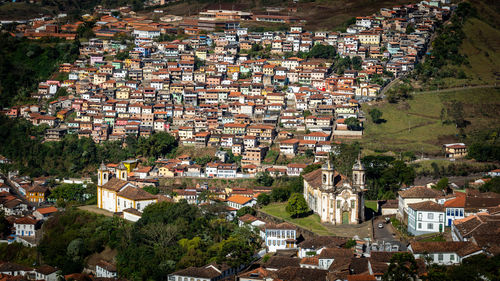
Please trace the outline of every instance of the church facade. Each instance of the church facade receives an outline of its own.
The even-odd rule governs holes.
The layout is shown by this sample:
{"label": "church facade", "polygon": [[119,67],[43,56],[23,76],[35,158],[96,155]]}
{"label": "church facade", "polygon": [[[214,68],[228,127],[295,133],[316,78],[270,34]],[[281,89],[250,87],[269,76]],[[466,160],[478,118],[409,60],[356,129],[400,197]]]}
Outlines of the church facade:
{"label": "church facade", "polygon": [[303,175],[304,181],[304,197],[310,209],[321,217],[321,222],[327,222],[335,225],[344,224],[358,224],[364,220],[364,199],[363,194],[366,179],[364,166],[361,163],[360,159],[354,164],[352,172],[353,174],[351,179],[337,172],[329,161],[319,169],[307,174]]}
{"label": "church facade", "polygon": [[114,176],[104,164],[101,164],[98,170],[97,199],[97,206],[102,209],[112,212],[122,212],[128,209],[134,209],[141,212],[148,205],[157,202],[157,197],[147,192],[127,181],[129,169],[121,162],[115,170]]}

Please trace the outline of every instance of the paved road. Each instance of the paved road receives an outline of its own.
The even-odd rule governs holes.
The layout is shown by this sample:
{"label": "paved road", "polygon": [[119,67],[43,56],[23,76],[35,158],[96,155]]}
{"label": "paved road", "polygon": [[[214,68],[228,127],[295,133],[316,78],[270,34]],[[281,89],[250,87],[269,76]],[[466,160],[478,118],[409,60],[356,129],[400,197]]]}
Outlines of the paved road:
{"label": "paved road", "polygon": [[[385,219],[381,217],[377,217],[374,221],[374,240],[379,241],[392,241],[396,240],[395,236],[393,235],[394,233],[391,226],[385,223]],[[383,228],[379,228],[378,226],[379,224],[383,224]]]}

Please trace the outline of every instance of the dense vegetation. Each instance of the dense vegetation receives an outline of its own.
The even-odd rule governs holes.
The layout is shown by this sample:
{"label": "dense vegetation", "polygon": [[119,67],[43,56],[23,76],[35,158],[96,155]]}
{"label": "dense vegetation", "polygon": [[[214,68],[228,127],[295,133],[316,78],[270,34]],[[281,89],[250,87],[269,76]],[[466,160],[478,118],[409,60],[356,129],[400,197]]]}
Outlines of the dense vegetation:
{"label": "dense vegetation", "polygon": [[31,176],[44,176],[49,175],[53,176],[66,177],[88,174],[94,174],[97,165],[103,161],[107,163],[112,162],[117,162],[140,156],[149,158],[163,156],[175,150],[177,143],[174,137],[167,133],[157,133],[148,138],[127,137],[124,145],[120,142],[109,141],[102,144],[95,144],[91,138],[83,138],[79,139],[77,135],[66,135],[60,142],[43,142],[45,126],[34,126],[24,119],[10,119],[4,116],[0,116],[0,135],[2,142],[0,149],[0,154],[14,161],[12,169],[18,169],[21,174],[27,174]]}
{"label": "dense vegetation", "polygon": [[77,58],[78,54],[79,42],[75,41],[70,43],[56,39],[46,39],[38,41],[33,41],[13,37],[8,33],[2,33],[0,36],[0,59],[0,71],[0,108],[24,101],[29,98],[31,92],[35,91],[39,82],[48,78],[58,67],[60,63],[71,62]]}
{"label": "dense vegetation", "polygon": [[449,24],[445,24],[439,27],[437,31],[437,35],[432,43],[432,49],[431,53],[423,63],[417,65],[416,70],[417,77],[424,82],[432,78],[442,78],[449,77],[464,78],[465,74],[466,73],[453,71],[443,71],[443,68],[447,65],[451,65],[460,66],[469,63],[467,57],[459,52],[462,42],[465,37],[463,26],[468,18],[477,16],[477,11],[469,2],[460,2],[452,17]]}

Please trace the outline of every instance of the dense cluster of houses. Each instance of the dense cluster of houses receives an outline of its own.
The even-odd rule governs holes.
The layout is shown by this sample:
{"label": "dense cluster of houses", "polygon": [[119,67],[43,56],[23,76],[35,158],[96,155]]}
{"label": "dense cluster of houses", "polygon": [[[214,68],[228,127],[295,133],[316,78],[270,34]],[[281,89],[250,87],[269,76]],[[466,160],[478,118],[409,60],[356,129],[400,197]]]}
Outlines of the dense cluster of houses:
{"label": "dense cluster of houses", "polygon": [[[364,122],[364,116],[360,109],[359,100],[378,97],[382,86],[372,81],[375,76],[396,77],[409,73],[425,52],[431,35],[438,23],[450,16],[451,8],[434,1],[420,3],[385,9],[369,17],[358,17],[345,33],[302,30],[300,25],[292,25],[288,32],[250,32],[245,28],[236,27],[226,28],[222,32],[196,33],[183,40],[161,41],[157,39],[173,30],[171,23],[159,23],[145,17],[139,17],[120,9],[121,17],[111,16],[112,12],[103,10],[94,28],[95,38],[82,42],[80,59],[72,63],[61,64],[59,71],[66,74],[68,79],[62,81],[50,80],[41,83],[32,97],[42,100],[50,99],[47,111],[40,105],[15,106],[5,111],[8,116],[26,118],[36,125],[47,124],[46,141],[58,141],[68,133],[91,138],[96,142],[111,140],[124,140],[128,135],[148,137],[155,132],[169,132],[177,137],[181,145],[200,147],[221,147],[243,157],[241,164],[248,170],[254,170],[260,166],[271,145],[283,155],[290,157],[303,154],[314,155],[316,161],[325,160],[332,147],[332,140],[362,137],[362,126],[354,128],[345,123],[347,119],[354,118]],[[341,74],[331,73],[332,61],[323,59],[304,59],[283,55],[309,51],[317,44],[334,46],[341,57],[358,57],[362,60],[359,70],[347,70]],[[246,15],[241,11],[210,11],[200,13],[200,18],[245,20]],[[231,177],[233,172],[224,173],[225,166],[207,167],[211,176]],[[272,58],[250,57],[256,46],[268,50]],[[126,42],[112,39],[116,33],[128,34],[133,42],[133,49],[128,48]],[[120,60],[114,55],[128,50],[128,57]],[[69,95],[55,98],[62,87]]]}

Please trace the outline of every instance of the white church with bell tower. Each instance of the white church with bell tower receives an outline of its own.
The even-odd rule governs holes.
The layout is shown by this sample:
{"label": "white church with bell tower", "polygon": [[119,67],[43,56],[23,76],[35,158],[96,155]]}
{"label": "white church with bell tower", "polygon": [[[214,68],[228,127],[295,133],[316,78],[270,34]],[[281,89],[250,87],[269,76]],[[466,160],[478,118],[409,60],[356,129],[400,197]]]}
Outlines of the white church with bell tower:
{"label": "white church with bell tower", "polygon": [[307,174],[303,175],[304,181],[304,197],[308,204],[309,208],[319,215],[322,222],[327,222],[335,225],[342,224],[358,224],[364,220],[364,200],[363,195],[366,181],[365,169],[359,157],[352,169],[352,180],[337,172],[329,161],[319,169]]}

